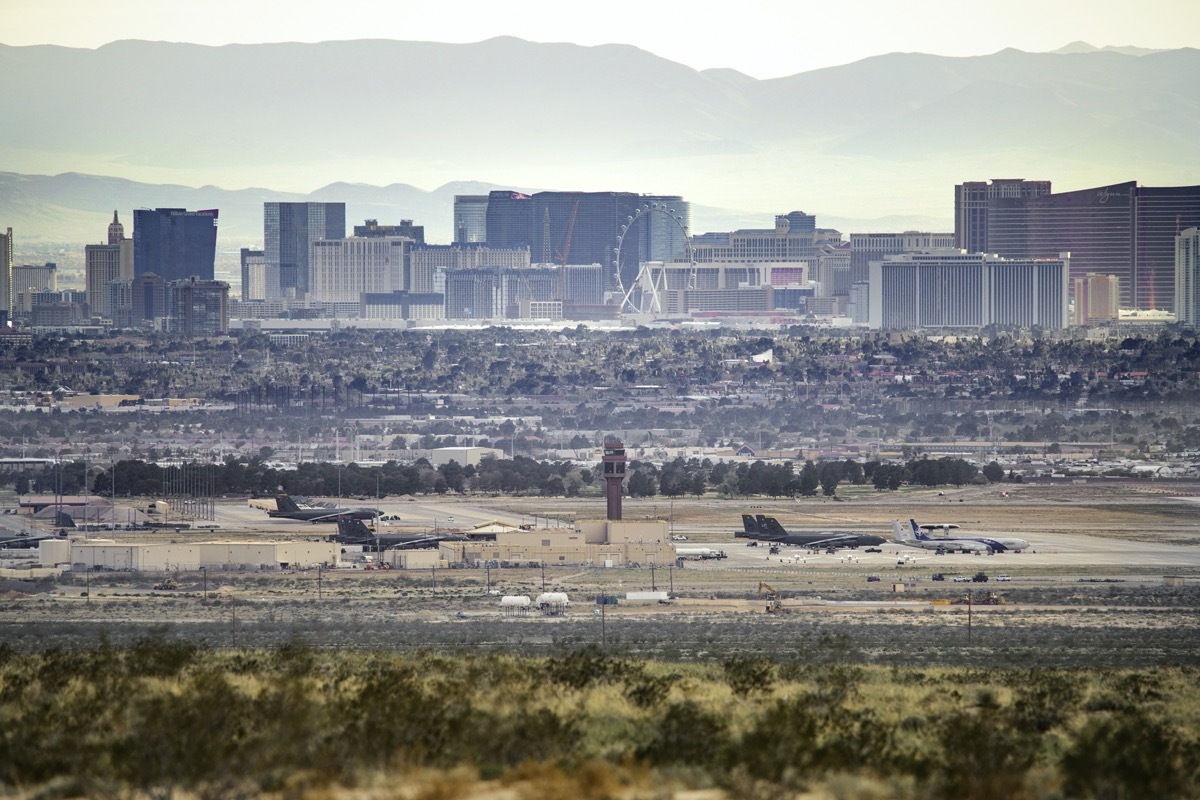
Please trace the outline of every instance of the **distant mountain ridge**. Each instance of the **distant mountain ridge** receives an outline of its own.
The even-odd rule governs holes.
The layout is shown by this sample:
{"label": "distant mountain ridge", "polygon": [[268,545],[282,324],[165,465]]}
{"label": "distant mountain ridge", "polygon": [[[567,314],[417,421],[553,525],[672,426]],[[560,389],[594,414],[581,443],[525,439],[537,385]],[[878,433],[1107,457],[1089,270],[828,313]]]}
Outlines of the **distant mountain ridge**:
{"label": "distant mountain ridge", "polygon": [[[176,184],[156,185],[119,178],[68,173],[51,176],[22,175],[0,171],[0,208],[8,212],[3,219],[23,236],[60,241],[99,241],[104,237],[107,223],[115,209],[126,224],[126,234],[132,234],[131,213],[134,208],[179,207],[194,209],[219,208],[219,240],[243,243],[260,243],[263,235],[263,206],[264,202],[342,201],[362,217],[347,217],[348,228],[371,217],[385,223],[400,221],[395,211],[403,209],[405,218],[443,222],[449,232],[454,194],[486,193],[492,189],[491,185],[468,182],[452,183],[431,192],[402,184],[380,187],[338,183],[319,188],[310,193],[291,193],[262,188],[228,190],[213,186],[193,187]],[[54,230],[41,230],[45,221],[62,217],[76,234],[56,239]],[[84,232],[77,229],[85,223],[89,227]]]}
{"label": "distant mountain ridge", "polygon": [[[11,171],[0,187],[0,227],[18,220],[29,235],[48,238],[56,227],[72,228],[79,216],[119,208],[120,184],[91,181],[75,188],[97,201],[86,209],[53,192],[71,185],[70,173],[119,176],[146,184],[203,188],[146,190],[133,204],[208,207],[221,201],[223,232],[253,234],[241,211],[268,199],[325,198],[332,183],[389,222],[399,209],[426,226],[449,225],[450,179],[487,175],[490,186],[682,194],[701,208],[743,210],[764,216],[799,209],[830,218],[951,219],[953,183],[997,177],[1047,178],[1062,190],[1135,179],[1152,186],[1200,183],[1194,136],[1200,129],[1200,51],[1189,49],[1129,54],[1115,50],[1034,54],[1011,50],[964,59],[901,52],[773,80],[758,80],[731,70],[697,71],[630,46],[539,44],[506,37],[465,45],[375,40],[212,47],[126,40],[90,50],[46,46],[0,47],[0,101],[11,124],[0,126],[0,170]],[[219,193],[212,186],[271,186],[280,191],[248,188]]]}
{"label": "distant mountain ridge", "polygon": [[1124,55],[1139,56],[1168,51],[1161,49],[1145,48],[1127,45],[1123,46],[1107,45],[1103,47],[1096,47],[1087,42],[1079,40],[1068,44],[1051,52],[1058,54],[1071,54],[1097,52],[1116,52]]}
{"label": "distant mountain ridge", "polygon": [[[461,194],[486,194],[495,188],[532,192],[536,189],[465,181],[451,182],[429,192],[403,184],[381,187],[362,184],[333,183],[309,193],[292,193],[263,189],[224,190],[214,186],[198,187],[147,184],[119,178],[68,173],[52,176],[22,175],[0,171],[0,225],[13,227],[18,246],[23,242],[88,243],[104,241],[113,210],[117,211],[128,235],[132,235],[132,209],[154,207],[216,208],[220,210],[218,246],[223,249],[262,244],[263,232],[263,202],[345,202],[347,206],[347,235],[367,218],[391,225],[407,218],[425,226],[427,242],[448,244],[452,237],[453,196]],[[693,221],[697,232],[773,226],[773,214],[693,206]],[[860,220],[829,217],[818,220],[823,227],[883,225],[886,230],[945,227],[942,221],[918,217]]]}

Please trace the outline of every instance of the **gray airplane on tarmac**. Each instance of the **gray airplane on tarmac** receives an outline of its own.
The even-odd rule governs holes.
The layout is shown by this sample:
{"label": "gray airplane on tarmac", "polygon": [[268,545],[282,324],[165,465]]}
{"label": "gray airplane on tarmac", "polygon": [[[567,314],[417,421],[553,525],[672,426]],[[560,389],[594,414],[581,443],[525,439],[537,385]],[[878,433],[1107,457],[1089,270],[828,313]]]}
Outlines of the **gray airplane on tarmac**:
{"label": "gray airplane on tarmac", "polygon": [[[973,540],[985,544],[995,552],[1002,552],[1007,551],[1020,552],[1031,547],[1029,542],[1023,539],[1012,537],[984,536],[964,536],[954,533],[954,539],[961,540]],[[915,537],[922,541],[945,541],[949,531],[959,529],[959,525],[951,523],[926,523],[918,525],[914,520],[910,519],[910,523],[913,527]],[[942,531],[942,537],[930,537],[927,532]]]}
{"label": "gray airplane on tarmac", "polygon": [[366,549],[375,551],[417,549],[436,547],[441,541],[466,541],[469,537],[461,534],[445,533],[380,533],[370,528],[361,520],[352,516],[346,515],[337,518],[337,533],[333,539],[340,544],[361,545]]}
{"label": "gray airplane on tarmac", "polygon": [[838,549],[854,549],[861,546],[870,547],[884,544],[886,540],[879,536],[848,531],[787,531],[776,518],[762,515],[742,514],[743,530],[735,533],[735,538],[747,538],[782,545],[788,545],[804,547],[815,551],[822,550],[833,553]]}
{"label": "gray airplane on tarmac", "polygon": [[932,550],[939,554],[958,552],[980,554],[991,554],[1000,550],[999,545],[995,548],[981,541],[974,539],[944,538],[933,539],[925,535],[923,531],[910,519],[911,529],[907,528],[898,521],[894,521],[893,528],[896,543],[928,550]]}
{"label": "gray airplane on tarmac", "polygon": [[334,522],[340,517],[349,516],[359,520],[376,518],[382,514],[381,510],[374,508],[342,508],[322,506],[311,508],[302,508],[290,497],[285,492],[280,492],[276,497],[277,510],[267,512],[269,517],[273,518],[312,522]]}

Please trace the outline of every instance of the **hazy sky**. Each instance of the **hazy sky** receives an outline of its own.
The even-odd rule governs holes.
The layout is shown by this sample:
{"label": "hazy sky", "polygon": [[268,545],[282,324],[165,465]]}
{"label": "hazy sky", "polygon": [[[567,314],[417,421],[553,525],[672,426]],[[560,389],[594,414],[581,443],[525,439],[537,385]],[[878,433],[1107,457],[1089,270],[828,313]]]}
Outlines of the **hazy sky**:
{"label": "hazy sky", "polygon": [[371,38],[469,43],[504,34],[540,42],[627,43],[695,68],[730,67],[760,78],[776,77],[896,51],[914,51],[954,56],[988,54],[1009,46],[1032,52],[1054,50],[1079,39],[1097,46],[1118,45],[1163,48],[1200,47],[1200,0],[839,0],[741,0],[737,2],[629,0],[584,3],[567,0],[392,0],[87,0],[4,0],[0,43],[11,45],[50,44],[92,48],[121,38],[219,44]]}

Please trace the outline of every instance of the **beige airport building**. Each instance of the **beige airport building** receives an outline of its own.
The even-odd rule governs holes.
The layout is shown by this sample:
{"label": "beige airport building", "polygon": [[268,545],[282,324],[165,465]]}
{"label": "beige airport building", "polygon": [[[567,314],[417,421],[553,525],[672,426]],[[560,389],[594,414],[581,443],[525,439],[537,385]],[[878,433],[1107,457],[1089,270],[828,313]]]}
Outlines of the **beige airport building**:
{"label": "beige airport building", "polygon": [[[400,569],[448,568],[451,564],[465,564],[472,567],[540,564],[609,567],[655,564],[665,566],[673,562],[676,554],[669,540],[667,521],[660,520],[638,521],[581,520],[572,528],[544,529],[532,531],[496,526],[486,532],[473,531],[475,539],[441,542],[437,549],[389,550],[377,556],[379,561]],[[39,543],[39,562],[45,566],[67,566],[76,569],[138,571],[259,570],[299,569],[339,565],[344,561],[343,546],[335,542],[295,541],[267,542],[119,543],[111,539],[47,540]]]}
{"label": "beige airport building", "polygon": [[339,561],[340,547],[332,542],[291,541],[285,542],[211,542],[176,544],[119,544],[111,540],[88,539],[75,541],[49,540],[39,543],[40,562],[45,566],[70,565],[74,568],[143,571],[196,571],[202,568],[217,570],[244,569],[291,569],[334,565]]}
{"label": "beige airport building", "polygon": [[482,566],[486,563],[501,564],[574,564],[608,567],[656,564],[665,566],[674,562],[675,552],[670,543],[668,521],[579,520],[573,528],[496,531],[493,538],[464,541],[444,541],[439,546],[442,560],[451,563],[464,563],[470,566]]}
{"label": "beige airport building", "polygon": [[[667,520],[624,521],[621,514],[621,489],[627,461],[623,444],[615,440],[605,443],[602,472],[606,485],[607,519],[577,520],[573,527],[526,530],[492,522],[477,526],[461,539],[441,541],[436,548],[386,550],[377,556],[379,563],[403,569],[441,568],[461,564],[472,567],[493,566],[567,565],[606,567],[671,565],[677,556],[670,539]],[[85,539],[81,540],[48,540],[40,543],[40,559],[43,566],[68,565],[74,569],[101,569],[157,572],[174,571],[261,569],[289,569],[341,565],[343,546],[336,542],[298,541],[262,542],[208,542],[177,544],[120,544],[112,540]]]}

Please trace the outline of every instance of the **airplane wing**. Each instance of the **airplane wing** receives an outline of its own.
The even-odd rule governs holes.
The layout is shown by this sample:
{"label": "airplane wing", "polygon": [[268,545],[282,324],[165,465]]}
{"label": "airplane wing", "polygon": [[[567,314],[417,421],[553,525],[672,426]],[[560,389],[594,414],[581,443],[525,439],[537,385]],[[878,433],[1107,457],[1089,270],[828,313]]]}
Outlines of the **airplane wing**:
{"label": "airplane wing", "polygon": [[35,547],[40,541],[55,540],[64,540],[56,535],[27,536],[19,535],[0,537],[0,549],[27,549]]}
{"label": "airplane wing", "polygon": [[[347,509],[335,508],[330,510],[330,513],[325,514],[310,518],[304,521],[316,523],[319,522],[327,522],[341,517],[357,515],[367,512],[373,512],[376,510],[363,508]],[[371,513],[372,518],[378,514]]]}
{"label": "airplane wing", "polygon": [[442,541],[444,537],[431,535],[429,536],[423,536],[419,538],[387,545],[387,549],[401,550],[408,549],[419,549]]}
{"label": "airplane wing", "polygon": [[444,541],[456,541],[465,540],[466,537],[450,534],[429,534],[405,541],[392,544],[387,546],[387,549],[416,549],[424,547]]}
{"label": "airplane wing", "polygon": [[336,521],[338,517],[345,516],[346,512],[341,510],[336,513],[330,513],[306,519],[305,521],[312,523]]}
{"label": "airplane wing", "polygon": [[840,543],[844,544],[849,541],[855,541],[857,536],[845,534],[830,534],[824,538],[813,540],[805,544],[805,546],[812,547],[825,547],[834,544]]}

